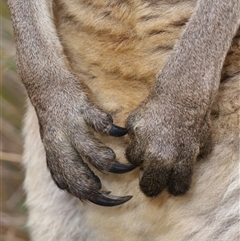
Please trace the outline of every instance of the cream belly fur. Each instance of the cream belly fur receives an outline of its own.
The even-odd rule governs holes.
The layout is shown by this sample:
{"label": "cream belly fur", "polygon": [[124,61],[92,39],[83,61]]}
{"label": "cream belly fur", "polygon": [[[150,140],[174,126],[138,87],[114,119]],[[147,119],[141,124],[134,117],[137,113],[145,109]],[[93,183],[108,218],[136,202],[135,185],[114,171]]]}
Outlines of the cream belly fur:
{"label": "cream belly fur", "polygon": [[[194,171],[193,181],[190,191],[182,197],[173,197],[165,191],[154,199],[147,198],[140,192],[138,182],[139,168],[128,174],[119,175],[99,172],[91,166],[94,171],[102,180],[103,190],[111,190],[114,195],[134,195],[130,201],[121,206],[108,208],[82,202],[56,187],[51,178],[46,166],[45,154],[39,133],[38,121],[33,107],[29,104],[24,126],[25,140],[25,154],[24,163],[26,167],[25,188],[27,192],[27,205],[29,209],[29,219],[28,223],[33,241],[114,241],[149,241],[206,241],[210,240],[225,241],[235,241],[240,239],[239,228],[240,221],[239,214],[239,195],[240,191],[239,164],[239,130],[240,58],[240,41],[239,30],[225,62],[223,73],[223,79],[212,113],[214,148],[210,155],[196,164]],[[60,38],[64,47],[67,58],[73,71],[84,80],[92,93],[92,97],[97,104],[112,115],[116,124],[123,126],[128,115],[148,94],[159,68],[163,65],[184,28],[184,24],[192,13],[196,1],[148,1],[152,4],[138,0],[115,6],[110,9],[105,9],[106,1],[97,1],[96,6],[88,5],[83,1],[76,6],[75,1],[70,0],[63,5],[64,1],[58,1],[57,7],[58,11],[55,15]],[[101,137],[101,141],[114,150],[119,161],[125,162],[124,151],[127,141],[127,137],[116,139],[112,137]]]}

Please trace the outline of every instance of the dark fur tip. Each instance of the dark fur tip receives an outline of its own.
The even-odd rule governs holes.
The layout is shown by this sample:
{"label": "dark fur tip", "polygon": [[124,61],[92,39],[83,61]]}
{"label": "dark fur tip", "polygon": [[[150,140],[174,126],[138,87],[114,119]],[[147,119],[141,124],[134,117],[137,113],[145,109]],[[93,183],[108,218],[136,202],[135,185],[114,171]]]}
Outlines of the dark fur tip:
{"label": "dark fur tip", "polygon": [[113,124],[112,123],[111,129],[109,131],[109,135],[116,137],[121,137],[125,135],[126,133],[127,135],[127,129],[125,128],[120,127]]}
{"label": "dark fur tip", "polygon": [[182,196],[187,193],[190,188],[190,185],[186,184],[181,185],[180,187],[176,187],[170,184],[169,184],[168,188],[168,192],[174,196]]}
{"label": "dark fur tip", "polygon": [[146,197],[155,198],[163,191],[163,187],[162,189],[152,189],[146,188],[142,185],[140,183],[140,188],[143,193],[144,193]]}
{"label": "dark fur tip", "polygon": [[128,196],[120,197],[107,194],[105,193],[107,192],[99,192],[94,194],[89,198],[87,199],[91,202],[98,205],[108,207],[117,206],[122,204],[128,201],[132,198],[132,196]]}
{"label": "dark fur tip", "polygon": [[169,177],[169,170],[165,167],[161,167],[153,166],[150,168],[148,168],[143,171],[143,175],[139,183],[141,191],[148,197],[153,197],[153,198],[157,196],[164,190],[167,185]]}
{"label": "dark fur tip", "polygon": [[116,161],[110,168],[110,169],[107,170],[112,173],[121,174],[129,172],[135,169],[137,167],[132,164],[123,164]]}

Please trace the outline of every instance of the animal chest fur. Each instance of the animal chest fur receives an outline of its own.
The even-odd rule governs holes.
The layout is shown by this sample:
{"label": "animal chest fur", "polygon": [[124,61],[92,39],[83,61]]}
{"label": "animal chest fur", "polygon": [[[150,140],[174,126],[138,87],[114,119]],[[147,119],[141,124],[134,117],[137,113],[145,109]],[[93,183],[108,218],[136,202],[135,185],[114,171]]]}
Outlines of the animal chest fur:
{"label": "animal chest fur", "polygon": [[177,39],[179,38],[184,26],[192,12],[196,1],[183,1],[174,5],[172,1],[78,1],[56,1],[56,7],[55,12],[57,28],[68,60],[72,69],[85,83],[90,89],[97,104],[114,116],[117,123],[122,125],[130,112],[138,106],[140,102],[146,98],[157,74],[166,60]]}
{"label": "animal chest fur", "polygon": [[[208,158],[198,163],[195,168],[192,186],[189,192],[182,197],[174,197],[164,191],[155,199],[146,198],[139,189],[138,182],[139,168],[128,174],[119,175],[102,173],[91,167],[101,180],[103,190],[111,190],[115,195],[121,195],[133,194],[132,200],[122,206],[107,209],[90,203],[86,205],[77,199],[56,188],[51,179],[45,164],[45,157],[39,134],[37,121],[34,110],[30,108],[25,128],[26,138],[26,146],[31,146],[34,139],[38,151],[25,151],[25,161],[27,168],[25,186],[28,192],[28,198],[27,203],[30,211],[29,226],[32,226],[32,235],[38,240],[77,240],[97,240],[166,241],[181,241],[229,240],[234,241],[238,239],[239,207],[238,200],[239,189],[238,158],[238,111],[240,107],[238,102],[240,74],[240,32],[238,31],[225,62],[222,74],[222,82],[214,105],[212,114],[214,147],[212,152]],[[156,75],[166,61],[175,43],[180,37],[186,23],[194,10],[196,1],[184,1],[164,0],[160,1],[146,0],[88,0],[64,0],[54,1],[54,16],[57,29],[69,67],[85,84],[93,101],[99,106],[112,115],[116,124],[123,126],[129,113],[139,105],[148,95],[153,85]],[[124,137],[117,139],[101,135],[101,141],[114,150],[120,162],[126,162],[124,153],[128,138]],[[42,223],[36,226],[38,215],[42,215]],[[30,129],[36,132],[26,133]],[[55,226],[49,232],[50,225]]]}

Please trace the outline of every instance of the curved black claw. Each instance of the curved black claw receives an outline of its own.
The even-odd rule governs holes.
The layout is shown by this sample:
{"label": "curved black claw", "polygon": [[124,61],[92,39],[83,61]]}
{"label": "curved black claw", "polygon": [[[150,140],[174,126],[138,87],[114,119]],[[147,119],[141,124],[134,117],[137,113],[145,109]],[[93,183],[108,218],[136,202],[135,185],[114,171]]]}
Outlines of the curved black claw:
{"label": "curved black claw", "polygon": [[120,197],[107,194],[105,193],[107,192],[99,192],[95,194],[94,194],[89,198],[87,199],[91,202],[98,205],[103,206],[109,207],[114,206],[120,205],[128,201],[132,198],[132,196],[128,196]]}
{"label": "curved black claw", "polygon": [[113,165],[107,170],[110,172],[118,174],[121,174],[129,172],[136,168],[136,166],[132,164],[131,163],[126,165],[127,164],[118,163],[120,162],[115,161]]}
{"label": "curved black claw", "polygon": [[126,133],[127,135],[127,129],[125,128],[120,127],[113,124],[112,123],[111,129],[109,131],[109,135],[116,137],[120,137],[125,135]]}
{"label": "curved black claw", "polygon": [[111,193],[111,191],[101,191],[102,194],[107,195]]}

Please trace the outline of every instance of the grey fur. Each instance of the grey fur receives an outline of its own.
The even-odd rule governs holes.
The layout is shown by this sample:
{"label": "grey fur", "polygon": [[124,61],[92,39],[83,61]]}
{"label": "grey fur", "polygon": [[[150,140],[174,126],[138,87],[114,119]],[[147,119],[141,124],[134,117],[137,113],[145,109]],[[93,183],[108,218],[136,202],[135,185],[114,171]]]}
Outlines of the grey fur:
{"label": "grey fur", "polygon": [[127,149],[126,155],[132,163],[142,166],[143,173],[140,183],[141,190],[148,196],[156,196],[167,186],[170,193],[174,195],[180,195],[185,193],[190,187],[194,164],[198,155],[207,155],[211,149],[211,133],[210,112],[212,104],[220,83],[220,77],[223,63],[234,36],[238,28],[240,20],[240,1],[235,0],[231,1],[225,0],[218,1],[206,0],[200,0],[197,5],[196,10],[189,21],[180,41],[175,47],[167,62],[157,77],[156,83],[152,90],[150,95],[146,101],[136,110],[129,116],[127,124],[131,138],[131,142]]}
{"label": "grey fur", "polygon": [[[90,161],[94,166],[100,170],[112,170],[116,162],[116,157],[114,152],[110,148],[103,145],[99,140],[95,138],[92,132],[93,127],[95,131],[108,134],[114,128],[114,134],[119,135],[116,131],[116,126],[112,125],[113,121],[112,117],[99,108],[90,101],[87,89],[76,76],[72,74],[64,62],[63,51],[51,19],[51,1],[21,1],[9,0],[8,3],[11,13],[16,42],[17,65],[20,76],[27,90],[28,95],[36,111],[38,117],[41,137],[46,153],[47,164],[54,180],[58,187],[67,191],[82,200],[87,199],[93,200],[99,196],[99,191],[101,188],[101,183],[99,179],[84,162],[84,160]],[[122,129],[118,128],[121,135]],[[126,170],[132,170],[132,166]]]}
{"label": "grey fur", "polygon": [[[143,173],[140,183],[141,190],[148,196],[156,196],[167,186],[170,193],[177,195],[184,194],[189,188],[193,171],[193,167],[199,154],[206,155],[211,149],[211,140],[209,115],[211,106],[218,89],[223,62],[240,22],[240,0],[199,0],[195,12],[190,20],[184,33],[169,59],[157,77],[156,83],[150,95],[144,103],[129,116],[127,123],[131,142],[127,149],[127,157],[133,163],[141,166]],[[101,185],[100,181],[83,161],[89,161],[100,170],[110,170],[115,160],[115,153],[95,138],[92,132],[92,126],[97,132],[109,133],[113,120],[110,116],[91,102],[87,88],[70,70],[65,62],[63,51],[52,20],[51,11],[51,1],[42,1],[8,0],[9,7],[11,12],[16,40],[18,70],[38,117],[42,142],[45,148],[48,166],[53,178],[59,187],[66,190],[81,199],[90,199],[99,192]]]}

